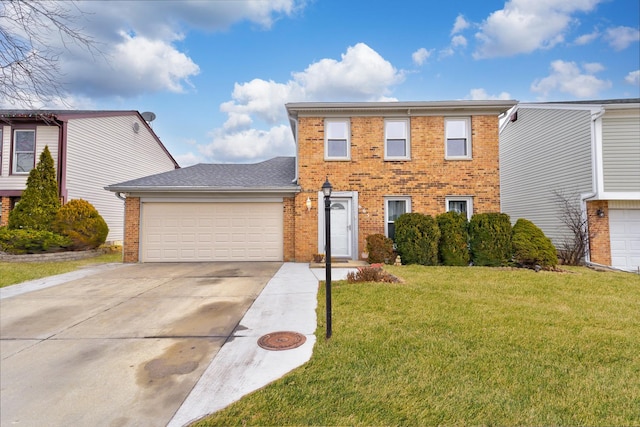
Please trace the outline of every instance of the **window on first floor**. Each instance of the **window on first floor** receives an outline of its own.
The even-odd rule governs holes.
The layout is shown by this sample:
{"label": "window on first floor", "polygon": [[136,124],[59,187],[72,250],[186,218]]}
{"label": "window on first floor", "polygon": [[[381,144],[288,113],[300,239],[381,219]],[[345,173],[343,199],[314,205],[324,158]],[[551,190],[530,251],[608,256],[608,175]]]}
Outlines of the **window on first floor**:
{"label": "window on first floor", "polygon": [[410,197],[385,197],[385,235],[395,241],[395,221],[402,214],[411,212],[411,201]]}
{"label": "window on first floor", "polygon": [[12,173],[17,174],[28,174],[35,165],[35,130],[27,130],[21,129],[14,131],[13,148],[13,159]]}
{"label": "window on first floor", "polygon": [[472,197],[464,197],[452,196],[446,198],[446,212],[453,211],[466,214],[468,220],[470,220],[473,213],[473,201]]}
{"label": "window on first floor", "polygon": [[350,128],[348,119],[325,119],[325,160],[350,160]]}
{"label": "window on first floor", "polygon": [[385,122],[385,133],[384,158],[387,160],[408,160],[410,157],[410,144],[409,119],[387,119]]}
{"label": "window on first floor", "polygon": [[465,118],[449,118],[445,119],[445,159],[471,159],[471,119],[467,117]]}

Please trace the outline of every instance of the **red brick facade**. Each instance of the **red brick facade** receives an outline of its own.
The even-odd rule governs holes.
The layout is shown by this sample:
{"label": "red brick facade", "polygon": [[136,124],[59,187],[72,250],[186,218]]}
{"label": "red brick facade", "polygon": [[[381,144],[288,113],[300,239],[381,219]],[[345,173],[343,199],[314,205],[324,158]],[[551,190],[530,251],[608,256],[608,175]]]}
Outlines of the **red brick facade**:
{"label": "red brick facade", "polygon": [[124,263],[134,263],[139,261],[140,227],[140,198],[136,197],[127,197],[125,200],[125,225],[124,236],[123,259]]}
{"label": "red brick facade", "polygon": [[0,226],[4,226],[8,225],[9,218],[9,214],[11,209],[11,198],[9,197],[2,197],[1,200],[1,207]]}
{"label": "red brick facade", "polygon": [[[608,201],[595,201],[587,203],[587,217],[588,221],[590,261],[597,264],[606,265],[611,265],[611,252],[610,241],[609,218]],[[603,214],[602,218],[598,214],[599,208]]]}
{"label": "red brick facade", "polygon": [[[308,262],[318,250],[318,193],[327,176],[335,191],[357,192],[358,198],[358,237],[358,249],[363,252],[367,235],[385,232],[384,196],[411,196],[411,211],[435,215],[446,211],[445,198],[449,196],[473,196],[473,213],[496,212],[500,210],[499,189],[498,115],[474,115],[471,120],[472,160],[445,160],[445,116],[416,116],[410,118],[410,161],[384,161],[384,117],[373,117],[367,116],[350,118],[351,139],[351,161],[324,161],[324,117],[300,117],[298,124],[299,185],[302,191],[295,197],[295,261]],[[309,197],[312,203],[312,211],[307,211],[306,202]]]}

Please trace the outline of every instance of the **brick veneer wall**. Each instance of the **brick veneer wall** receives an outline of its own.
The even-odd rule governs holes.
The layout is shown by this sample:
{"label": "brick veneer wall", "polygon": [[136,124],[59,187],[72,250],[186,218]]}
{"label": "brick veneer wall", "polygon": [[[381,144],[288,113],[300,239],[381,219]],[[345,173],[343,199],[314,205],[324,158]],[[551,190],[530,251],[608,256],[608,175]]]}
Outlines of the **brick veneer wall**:
{"label": "brick veneer wall", "polygon": [[[603,265],[611,265],[611,252],[610,241],[609,218],[608,201],[594,201],[592,202],[587,202],[587,213],[589,236],[590,241],[589,248],[591,262]],[[604,210],[604,217],[600,218],[597,214],[598,209]]]}
{"label": "brick veneer wall", "polygon": [[140,228],[140,198],[136,197],[127,197],[125,200],[125,216],[123,262],[128,263],[134,263],[139,261],[139,250]]}
{"label": "brick veneer wall", "polygon": [[295,199],[292,197],[288,197],[283,199],[283,242],[283,255],[284,261],[295,261]]}
{"label": "brick veneer wall", "polygon": [[2,197],[1,200],[1,207],[0,226],[4,226],[8,225],[9,216],[11,205],[11,201],[10,197]]}
{"label": "brick veneer wall", "polygon": [[[411,196],[412,211],[433,215],[445,212],[445,197],[450,196],[473,196],[473,213],[496,212],[500,210],[499,194],[498,119],[495,115],[472,116],[472,160],[445,160],[444,116],[411,117],[411,161],[384,161],[384,117],[351,117],[351,161],[324,161],[324,121],[322,117],[303,117],[299,119],[298,134],[299,184],[302,190],[295,198],[295,260],[299,262],[309,261],[318,250],[318,215],[319,202],[317,194],[327,175],[335,191],[358,191],[358,220],[359,224],[358,245],[360,253],[364,250],[366,237],[371,234],[384,233],[384,196]],[[313,209],[307,212],[306,199],[311,198]]]}

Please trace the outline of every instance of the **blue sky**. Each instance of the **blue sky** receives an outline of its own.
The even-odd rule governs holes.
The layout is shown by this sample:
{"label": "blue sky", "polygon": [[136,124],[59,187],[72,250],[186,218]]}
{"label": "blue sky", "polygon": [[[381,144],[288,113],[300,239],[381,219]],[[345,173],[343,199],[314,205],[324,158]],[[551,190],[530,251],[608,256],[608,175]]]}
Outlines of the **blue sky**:
{"label": "blue sky", "polygon": [[[101,44],[102,55],[92,56],[74,46],[61,52],[60,61],[64,74],[67,105],[80,109],[131,109],[156,112],[157,118],[151,125],[181,166],[202,162],[255,162],[280,155],[294,155],[294,145],[284,106],[286,102],[315,101],[420,101],[477,99],[516,99],[520,101],[554,101],[640,97],[640,8],[638,0],[453,0],[441,2],[415,0],[221,0],[213,1],[139,1],[81,1],[76,4],[85,13],[74,22]],[[61,107],[55,100],[41,105],[42,109]]]}

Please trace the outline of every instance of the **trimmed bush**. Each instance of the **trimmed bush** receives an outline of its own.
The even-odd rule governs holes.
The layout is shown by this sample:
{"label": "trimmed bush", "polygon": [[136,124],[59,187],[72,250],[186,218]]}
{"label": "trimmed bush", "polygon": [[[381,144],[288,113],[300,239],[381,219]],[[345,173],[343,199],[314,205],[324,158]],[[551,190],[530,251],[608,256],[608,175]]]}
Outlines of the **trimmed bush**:
{"label": "trimmed bush", "polygon": [[60,208],[60,202],[53,159],[47,146],[46,145],[35,168],[30,171],[27,181],[25,189],[19,201],[9,215],[8,227],[11,229],[26,229],[51,231],[51,226],[56,214]]}
{"label": "trimmed bush", "polygon": [[57,252],[62,251],[71,245],[70,239],[64,236],[47,231],[28,229],[9,229],[7,226],[0,228],[0,251],[15,255],[40,253],[47,252]]}
{"label": "trimmed bush", "polygon": [[397,218],[395,222],[395,240],[398,254],[401,256],[402,262],[404,264],[437,265],[438,255],[438,244],[440,236],[440,232],[437,223],[433,217],[419,213],[406,213]]}
{"label": "trimmed bush", "polygon": [[468,229],[468,221],[465,213],[460,213],[452,211],[436,216],[437,223],[440,230],[440,237],[438,250],[440,263],[447,266],[465,266],[469,265],[470,259]]}
{"label": "trimmed bush", "polygon": [[84,250],[96,248],[104,243],[108,234],[109,229],[105,221],[92,204],[85,200],[80,199],[70,201],[59,210],[53,224],[54,231],[58,233],[69,237],[72,242],[71,250]]}
{"label": "trimmed bush", "polygon": [[373,234],[366,237],[366,247],[368,254],[367,261],[372,264],[379,263],[392,264],[395,260],[395,256],[392,239],[387,237],[382,234]]}
{"label": "trimmed bush", "polygon": [[380,282],[395,283],[400,281],[396,277],[390,274],[385,271],[380,267],[369,266],[360,268],[355,272],[349,272],[347,275],[347,283],[373,282]]}
{"label": "trimmed bush", "polygon": [[550,239],[545,236],[544,232],[531,221],[522,218],[518,219],[512,230],[512,241],[514,253],[514,260],[518,263],[528,267],[533,267],[538,265],[544,268],[552,268],[556,266],[558,262],[556,249]]}
{"label": "trimmed bush", "polygon": [[507,214],[499,213],[474,214],[469,224],[470,247],[471,257],[473,264],[479,266],[498,266],[505,265],[512,259],[512,244],[511,239],[512,233],[510,219]]}

